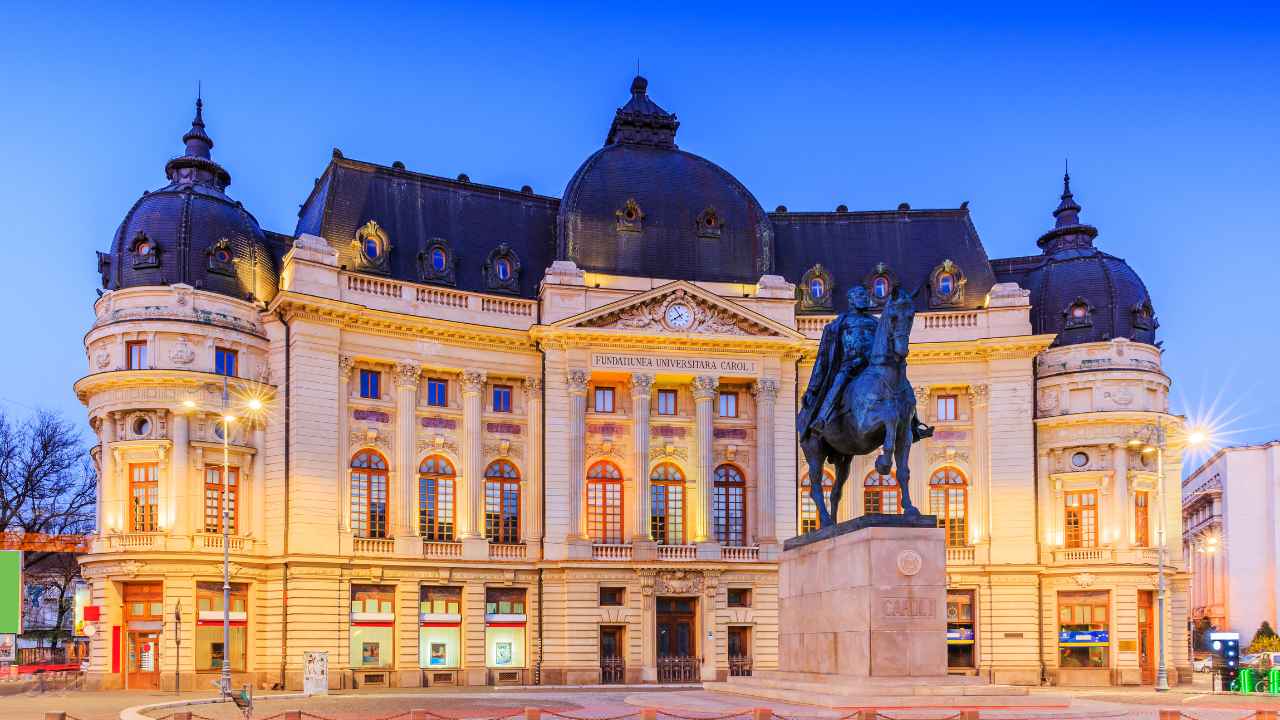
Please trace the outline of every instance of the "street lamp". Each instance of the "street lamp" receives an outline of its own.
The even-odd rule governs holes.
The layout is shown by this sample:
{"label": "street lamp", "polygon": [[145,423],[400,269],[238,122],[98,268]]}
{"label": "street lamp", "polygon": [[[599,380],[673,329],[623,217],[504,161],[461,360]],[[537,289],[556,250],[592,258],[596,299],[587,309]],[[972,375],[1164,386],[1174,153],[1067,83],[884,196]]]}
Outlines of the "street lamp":
{"label": "street lamp", "polygon": [[[1147,427],[1129,440],[1128,445],[1145,455],[1155,454],[1157,461],[1157,478],[1160,506],[1160,522],[1158,528],[1157,640],[1158,660],[1155,690],[1162,693],[1169,690],[1165,651],[1165,609],[1167,602],[1167,586],[1165,570],[1167,548],[1166,535],[1167,513],[1167,497],[1164,474],[1164,454],[1168,443],[1167,431],[1161,417],[1157,417],[1155,424]],[[1203,430],[1193,430],[1185,437],[1186,444],[1192,446],[1201,444],[1208,438]]]}

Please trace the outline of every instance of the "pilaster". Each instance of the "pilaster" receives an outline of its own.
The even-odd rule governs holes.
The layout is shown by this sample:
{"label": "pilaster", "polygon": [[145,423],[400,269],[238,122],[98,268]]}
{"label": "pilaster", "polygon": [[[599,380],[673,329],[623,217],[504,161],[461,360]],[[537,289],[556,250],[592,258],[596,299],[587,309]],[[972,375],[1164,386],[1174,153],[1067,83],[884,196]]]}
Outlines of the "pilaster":
{"label": "pilaster", "polygon": [[1112,526],[1116,534],[1116,547],[1122,549],[1129,548],[1133,539],[1133,531],[1130,526],[1130,518],[1132,514],[1133,501],[1132,494],[1128,481],[1128,450],[1125,444],[1121,443],[1113,446],[1112,450],[1113,458],[1113,473],[1114,515],[1112,521]]}
{"label": "pilaster", "polygon": [[757,439],[757,450],[756,507],[757,527],[753,529],[757,545],[773,547],[777,544],[775,509],[776,505],[775,489],[776,483],[773,474],[775,462],[774,424],[779,384],[777,378],[765,377],[757,381],[753,387],[753,392],[756,399]]}
{"label": "pilaster", "polygon": [[[697,457],[696,472],[696,515],[694,543],[715,543],[712,528],[713,416],[713,401],[718,391],[718,378],[714,376],[699,376],[694,378],[692,388],[695,404],[695,441]],[[704,556],[703,550],[699,548],[699,557]]]}
{"label": "pilaster", "polygon": [[650,499],[649,477],[650,405],[654,374],[634,373],[631,378],[633,407],[632,418],[632,452],[633,462],[632,471],[635,489],[635,501],[633,505],[633,558],[639,560],[651,560],[656,558],[656,544],[650,534]]}
{"label": "pilaster", "polygon": [[339,472],[338,492],[339,502],[338,515],[340,532],[349,532],[351,506],[349,469],[350,457],[349,437],[350,419],[349,400],[351,391],[350,382],[354,366],[354,359],[348,356],[340,356],[338,363],[338,440],[336,449]]}
{"label": "pilaster", "polygon": [[587,536],[584,511],[585,435],[586,398],[590,379],[589,371],[578,368],[568,370],[567,383],[571,406],[570,418],[569,459],[568,469],[570,484],[568,535],[568,559],[588,559],[590,555],[590,543]]}
{"label": "pilaster", "polygon": [[254,428],[254,444],[256,451],[252,460],[252,499],[250,525],[252,535],[259,547],[265,550],[266,534],[266,501],[266,429],[261,423]]}
{"label": "pilaster", "polygon": [[416,519],[417,495],[416,432],[415,428],[418,385],[421,370],[416,361],[404,360],[396,364],[394,371],[396,414],[396,432],[395,436],[397,480],[395,510],[392,520],[392,536],[398,538],[415,538],[419,533]]}
{"label": "pilaster", "polygon": [[196,484],[191,481],[188,457],[189,447],[189,420],[187,414],[176,412],[170,415],[172,445],[168,499],[170,504],[167,513],[170,517],[172,535],[184,536],[201,529],[192,525],[192,514],[188,509],[194,505],[204,506],[202,495],[193,493]]}
{"label": "pilaster", "polygon": [[528,466],[524,474],[528,491],[524,518],[522,524],[530,559],[542,559],[537,556],[540,547],[538,541],[544,531],[542,524],[542,504],[544,495],[543,458],[543,388],[542,377],[530,376],[523,379],[523,388],[526,395],[526,402],[529,434],[528,453]]}
{"label": "pilaster", "polygon": [[484,493],[482,435],[482,394],[488,375],[483,371],[468,370],[462,373],[461,385],[463,402],[462,455],[462,471],[464,482],[460,484],[458,502],[458,537],[464,541],[483,538],[484,528]]}

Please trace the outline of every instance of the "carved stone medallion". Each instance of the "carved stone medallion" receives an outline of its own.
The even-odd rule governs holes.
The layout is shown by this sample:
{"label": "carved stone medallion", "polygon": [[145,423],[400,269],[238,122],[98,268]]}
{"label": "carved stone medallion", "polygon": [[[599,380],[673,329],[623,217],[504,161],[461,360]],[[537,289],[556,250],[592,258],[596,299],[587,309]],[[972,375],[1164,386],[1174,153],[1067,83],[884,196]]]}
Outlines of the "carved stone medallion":
{"label": "carved stone medallion", "polygon": [[902,575],[910,577],[915,575],[921,570],[923,563],[923,558],[918,552],[912,549],[905,549],[898,554],[896,562],[897,568]]}

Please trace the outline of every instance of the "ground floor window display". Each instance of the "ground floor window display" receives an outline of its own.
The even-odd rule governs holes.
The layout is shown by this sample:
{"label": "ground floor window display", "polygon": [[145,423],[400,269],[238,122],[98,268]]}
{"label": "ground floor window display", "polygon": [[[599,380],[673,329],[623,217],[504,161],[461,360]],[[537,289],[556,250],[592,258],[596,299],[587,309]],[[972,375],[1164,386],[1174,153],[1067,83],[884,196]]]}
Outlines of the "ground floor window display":
{"label": "ground floor window display", "polygon": [[420,594],[419,662],[421,668],[438,669],[457,669],[460,665],[461,643],[461,587],[421,587]]}
{"label": "ground floor window display", "polygon": [[974,590],[953,590],[947,592],[947,630],[948,668],[953,669],[971,669],[975,667],[975,657]]}
{"label": "ground floor window display", "polygon": [[486,665],[496,668],[523,668],[525,664],[526,629],[527,617],[525,613],[525,588],[488,588],[486,592],[485,637]]}
{"label": "ground floor window display", "polygon": [[229,659],[231,670],[243,671],[246,667],[247,625],[247,605],[248,589],[246,584],[232,584],[230,592],[230,611],[227,615],[230,622],[229,653],[224,646],[223,621],[223,590],[221,582],[198,582],[197,587],[197,617],[195,647],[196,671],[217,671],[221,669],[225,653]]}
{"label": "ground floor window display", "polygon": [[394,586],[351,585],[350,619],[350,665],[357,668],[383,668],[392,666],[394,655]]}
{"label": "ground floor window display", "polygon": [[1059,627],[1059,666],[1063,668],[1109,668],[1109,593],[1105,591],[1093,592],[1059,592],[1058,597]]}

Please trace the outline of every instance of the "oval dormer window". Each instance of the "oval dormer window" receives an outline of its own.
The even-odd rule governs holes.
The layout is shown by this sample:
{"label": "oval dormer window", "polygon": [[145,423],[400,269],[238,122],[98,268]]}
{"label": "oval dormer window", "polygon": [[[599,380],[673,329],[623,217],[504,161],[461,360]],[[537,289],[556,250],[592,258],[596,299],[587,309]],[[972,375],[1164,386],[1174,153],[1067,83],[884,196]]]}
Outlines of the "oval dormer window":
{"label": "oval dormer window", "polygon": [[231,255],[229,251],[224,248],[220,248],[215,251],[214,256],[217,261],[223,263],[230,263],[231,259]]}
{"label": "oval dormer window", "polygon": [[882,275],[873,279],[872,290],[874,297],[878,300],[882,300],[888,297],[890,284],[889,279]]}
{"label": "oval dormer window", "polygon": [[809,289],[810,295],[814,300],[818,300],[822,298],[826,295],[826,291],[825,282],[819,277],[815,277],[810,280]]}
{"label": "oval dormer window", "polygon": [[364,241],[364,251],[366,255],[370,260],[374,260],[378,258],[380,254],[380,249],[377,240],[373,238],[366,238]]}
{"label": "oval dormer window", "polygon": [[436,247],[431,251],[431,264],[433,269],[438,273],[443,273],[447,267],[447,256],[444,248]]}
{"label": "oval dormer window", "polygon": [[150,433],[151,427],[150,421],[144,417],[139,417],[134,420],[131,428],[134,435],[140,437],[145,437]]}
{"label": "oval dormer window", "polygon": [[142,240],[137,243],[134,249],[136,254],[141,257],[145,257],[150,255],[153,252],[154,246],[149,240]]}
{"label": "oval dormer window", "polygon": [[1087,305],[1078,303],[1071,306],[1070,313],[1072,318],[1081,320],[1087,317],[1088,311]]}
{"label": "oval dormer window", "polygon": [[505,258],[499,258],[494,265],[496,275],[499,281],[505,282],[510,280],[512,274],[510,261]]}
{"label": "oval dormer window", "polygon": [[943,273],[938,276],[937,285],[939,294],[945,297],[949,297],[954,292],[955,286],[955,278],[953,274],[949,273]]}

